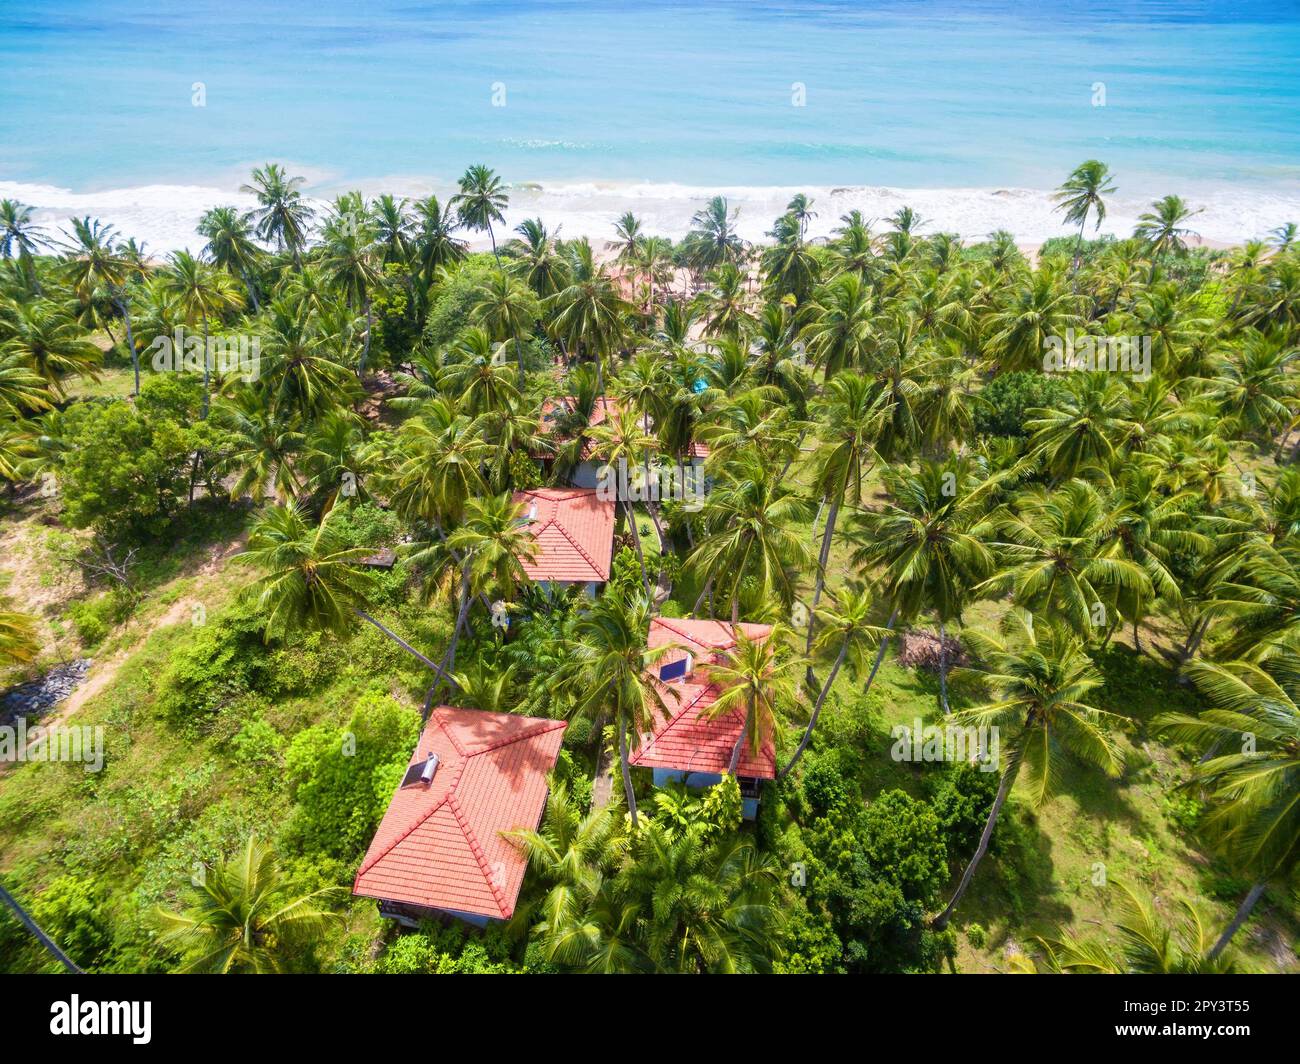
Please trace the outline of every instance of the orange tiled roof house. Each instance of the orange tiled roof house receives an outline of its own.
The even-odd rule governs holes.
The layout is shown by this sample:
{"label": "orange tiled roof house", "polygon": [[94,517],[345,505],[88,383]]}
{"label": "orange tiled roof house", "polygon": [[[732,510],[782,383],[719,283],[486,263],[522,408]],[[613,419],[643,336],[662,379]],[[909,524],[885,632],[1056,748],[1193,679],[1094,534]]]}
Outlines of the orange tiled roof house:
{"label": "orange tiled roof house", "polygon": [[[654,667],[651,675],[667,710],[641,738],[640,746],[629,758],[631,764],[652,769],[656,787],[677,780],[691,787],[707,787],[718,783],[729,768],[732,752],[742,732],[745,714],[739,709],[711,719],[708,712],[722,691],[710,678],[708,667],[736,645],[737,631],[752,639],[766,639],[772,631],[768,625],[657,617],[652,620],[647,639],[648,648],[673,647]],[[760,782],[776,777],[776,759],[773,735],[762,735],[758,755],[752,753],[747,740],[736,769],[745,819],[756,817]]]}
{"label": "orange tiled roof house", "polygon": [[524,511],[523,517],[538,547],[535,557],[519,559],[530,580],[543,586],[556,585],[563,587],[581,585],[592,595],[611,575],[616,502],[602,497],[595,489],[571,488],[540,488],[517,492],[512,501]]}
{"label": "orange tiled roof house", "polygon": [[478,926],[512,917],[526,869],[526,856],[503,832],[538,828],[548,795],[547,779],[556,762],[566,724],[561,721],[439,705],[431,714],[407,768],[354,879],[353,895],[379,900],[380,914],[414,928],[423,919],[449,915]]}

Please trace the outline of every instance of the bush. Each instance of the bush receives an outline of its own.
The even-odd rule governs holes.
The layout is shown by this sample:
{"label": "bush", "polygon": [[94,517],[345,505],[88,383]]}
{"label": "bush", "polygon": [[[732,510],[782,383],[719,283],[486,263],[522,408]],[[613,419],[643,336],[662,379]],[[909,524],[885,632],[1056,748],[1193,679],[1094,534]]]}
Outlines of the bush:
{"label": "bush", "polygon": [[1024,437],[1029,434],[1024,425],[1028,418],[1027,411],[1033,408],[1051,406],[1068,394],[1065,382],[1038,372],[1014,372],[998,375],[979,392],[975,420],[976,430],[983,435]]}
{"label": "bush", "polygon": [[924,903],[934,897],[948,878],[945,844],[939,819],[928,804],[896,789],[882,794],[868,806],[861,819],[862,850],[875,875],[897,886],[906,900]]}
{"label": "bush", "polygon": [[1000,775],[996,772],[984,772],[976,765],[961,764],[942,774],[931,803],[939,822],[950,855],[972,855],[976,849],[999,785]]}
{"label": "bush", "polygon": [[369,842],[408,763],[421,726],[419,713],[403,707],[386,694],[375,690],[359,699],[346,726],[341,729],[324,723],[307,728],[293,739],[286,754],[286,779],[298,807],[290,835],[305,849],[344,858],[359,855]]}

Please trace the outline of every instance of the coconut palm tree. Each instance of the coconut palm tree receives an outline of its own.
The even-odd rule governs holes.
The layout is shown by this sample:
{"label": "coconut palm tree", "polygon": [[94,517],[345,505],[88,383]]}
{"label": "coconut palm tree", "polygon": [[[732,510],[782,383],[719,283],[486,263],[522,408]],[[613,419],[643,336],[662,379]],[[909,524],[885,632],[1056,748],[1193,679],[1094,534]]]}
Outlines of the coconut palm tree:
{"label": "coconut palm tree", "polygon": [[499,269],[473,291],[475,301],[470,309],[470,319],[488,330],[495,339],[513,338],[519,380],[522,386],[526,372],[520,336],[520,332],[531,331],[540,313],[539,302],[527,286]]}
{"label": "coconut palm tree", "polygon": [[241,389],[233,398],[218,403],[216,419],[231,435],[231,447],[223,463],[223,467],[236,474],[236,480],[229,490],[232,498],[250,497],[260,504],[270,487],[279,503],[296,499],[301,486],[293,467],[294,458],[302,449],[305,435],[272,408],[268,408],[253,390]]}
{"label": "coconut palm tree", "polygon": [[[98,348],[86,338],[79,326],[59,306],[45,299],[36,299],[30,302],[13,305],[3,317],[5,339],[0,344],[0,349],[7,363],[25,367],[29,374],[38,378],[59,397],[66,395],[63,379],[70,374],[86,375],[97,380],[96,370],[103,358]],[[19,381],[27,380],[24,390],[35,385],[25,375]]]}
{"label": "coconut palm tree", "polygon": [[1193,210],[1177,195],[1168,195],[1152,204],[1152,210],[1140,215],[1134,231],[1134,237],[1146,243],[1151,260],[1150,280],[1154,280],[1158,260],[1168,253],[1181,254],[1186,251],[1185,237],[1197,236],[1185,223],[1195,215],[1201,213],[1203,208]]}
{"label": "coconut palm tree", "polygon": [[251,834],[237,858],[220,860],[201,877],[193,892],[193,902],[181,913],[159,910],[156,918],[162,928],[161,943],[184,949],[186,957],[180,972],[279,974],[289,969],[293,948],[319,934],[336,915],[318,906],[337,897],[341,888],[329,887],[292,898],[271,848]]}
{"label": "coconut palm tree", "polygon": [[779,773],[783,778],[796,766],[810,742],[826,699],[841,668],[850,657],[856,661],[869,648],[882,645],[890,631],[869,622],[875,607],[873,598],[865,589],[846,586],[836,592],[833,602],[817,610],[823,624],[815,649],[819,651],[836,648],[836,658],[818,693],[806,729],[791,759]]}
{"label": "coconut palm tree", "polygon": [[247,550],[236,557],[263,572],[247,590],[265,616],[265,637],[290,634],[304,628],[343,634],[350,631],[356,617],[370,624],[424,665],[442,675],[440,667],[363,610],[370,585],[369,575],[358,563],[371,552],[371,547],[346,547],[338,524],[345,511],[334,507],[314,526],[305,507],[286,505],[269,506],[251,530]]}
{"label": "coconut palm tree", "polygon": [[478,425],[458,409],[452,400],[440,397],[424,401],[417,415],[404,422],[398,431],[396,468],[384,477],[385,491],[396,513],[409,522],[422,521],[441,529],[461,521],[468,499],[486,492],[482,470],[491,450]]}
{"label": "coconut palm tree", "polygon": [[519,399],[519,393],[512,380],[515,375],[508,365],[502,364],[498,356],[504,355],[504,344],[494,346],[488,332],[481,328],[472,327],[464,331],[449,353],[450,362],[438,371],[438,383],[444,394],[457,396],[459,406],[467,413],[476,415],[500,412]]}
{"label": "coconut palm tree", "polygon": [[557,687],[573,697],[576,713],[590,717],[612,717],[617,735],[624,792],[634,832],[640,827],[629,762],[631,744],[650,729],[654,717],[668,712],[653,676],[655,663],[671,648],[646,649],[652,606],[644,594],[607,590],[590,609],[578,614],[572,639],[568,643],[569,657],[557,677]]}
{"label": "coconut palm tree", "polygon": [[1038,806],[1051,794],[1052,782],[1059,772],[1059,761],[1066,753],[1113,776],[1118,776],[1124,762],[1111,734],[1122,727],[1125,720],[1089,704],[1101,680],[1077,637],[1068,630],[1015,608],[1003,618],[1001,639],[970,632],[968,639],[979,665],[958,675],[976,681],[993,700],[953,715],[956,724],[973,728],[998,727],[1003,758],[1001,780],[978,845],[947,907],[931,923],[936,930],[943,929],[960,903],[986,850],[1009,791],[1024,769],[1029,770],[1030,799]]}
{"label": "coconut palm tree", "polygon": [[745,243],[734,230],[739,210],[731,210],[723,196],[716,196],[692,217],[692,229],[685,239],[684,244],[687,260],[697,276],[727,263],[740,266],[745,255]]}
{"label": "coconut palm tree", "polygon": [[197,226],[197,232],[208,240],[202,251],[215,265],[241,280],[247,290],[252,307],[255,312],[261,309],[254,280],[259,252],[254,240],[248,216],[231,206],[214,207],[203,214]]}
{"label": "coconut palm tree", "polygon": [[922,461],[915,473],[903,466],[887,469],[882,476],[891,500],[878,511],[865,511],[855,519],[854,537],[858,545],[852,558],[855,567],[882,566],[882,589],[891,609],[891,624],[897,617],[908,623],[926,609],[936,613],[940,638],[940,704],[948,714],[946,623],[960,619],[976,587],[996,570],[996,559],[989,545],[996,530],[988,515],[991,498],[1010,472],[983,477],[972,459],[950,459],[943,462]]}
{"label": "coconut palm tree", "polygon": [[373,293],[383,280],[380,252],[372,219],[368,213],[348,200],[343,210],[335,212],[327,221],[323,229],[320,267],[329,284],[344,297],[347,307],[361,310],[365,317],[365,332],[363,348],[357,371],[358,378],[363,377],[370,352],[373,321]]}
{"label": "coconut palm tree", "polygon": [[1140,894],[1126,882],[1112,879],[1109,884],[1119,890],[1119,898],[1115,908],[1115,937],[1084,937],[1068,930],[1051,939],[1041,937],[1037,940],[1044,950],[1047,969],[1052,973],[1185,975],[1190,974],[1231,974],[1242,970],[1241,962],[1231,955],[1211,956],[1212,945],[1205,916],[1199,907],[1185,900],[1181,901],[1179,914],[1172,919],[1159,914],[1151,897]]}
{"label": "coconut palm tree", "polygon": [[813,488],[829,506],[818,559],[804,654],[812,654],[817,612],[824,586],[840,509],[846,504],[856,508],[862,504],[864,476],[881,460],[874,447],[888,413],[884,397],[874,391],[871,381],[855,372],[846,371],[831,378],[817,412],[818,447],[812,458]]}
{"label": "coconut palm tree", "polygon": [[540,219],[526,219],[513,230],[521,236],[510,241],[506,249],[515,259],[510,268],[521,277],[539,299],[546,299],[569,285],[569,264],[557,246],[557,241]]}
{"label": "coconut palm tree", "polygon": [[168,267],[163,270],[161,281],[163,291],[172,299],[188,324],[201,323],[204,343],[204,393],[202,415],[206,419],[210,404],[210,377],[212,365],[210,335],[211,320],[237,308],[240,300],[232,279],[223,271],[218,271],[187,252],[173,253]]}
{"label": "coconut palm tree", "polygon": [[1119,617],[1110,615],[1120,594],[1148,601],[1155,595],[1151,579],[1143,565],[1121,554],[1108,502],[1096,488],[1082,480],[1072,480],[1056,490],[1030,489],[1016,498],[1016,512],[999,520],[1000,540],[996,545],[1007,567],[978,588],[982,594],[1009,590],[1016,605],[1060,621],[1081,639],[1093,638],[1099,626],[1109,634]]}
{"label": "coconut palm tree", "polygon": [[1200,828],[1235,868],[1255,881],[1209,955],[1212,960],[1220,955],[1248,917],[1270,882],[1284,883],[1300,858],[1300,652],[1293,635],[1261,645],[1250,661],[1190,662],[1185,672],[1211,705],[1199,714],[1163,713],[1152,723],[1173,740],[1194,744],[1207,752],[1197,765],[1193,781],[1208,793],[1210,808]]}
{"label": "coconut palm tree", "polygon": [[757,452],[740,456],[721,473],[718,483],[705,501],[699,516],[706,533],[686,561],[686,566],[697,574],[705,591],[716,585],[729,596],[732,623],[740,620],[741,595],[747,579],[761,600],[776,593],[787,610],[794,604],[796,574],[811,562],[811,553],[796,524],[812,517],[808,501],[781,483],[779,472],[765,465]]}
{"label": "coconut palm tree", "polygon": [[40,293],[33,257],[47,242],[44,230],[34,222],[32,208],[13,199],[0,199],[0,258],[8,260],[16,256],[20,272],[29,290],[36,294]]}
{"label": "coconut palm tree", "polygon": [[440,269],[448,268],[461,261],[467,253],[466,243],[453,237],[458,224],[452,210],[441,206],[436,196],[431,195],[415,202],[414,207],[418,220],[418,229],[413,239],[413,261],[418,265],[423,286],[427,289]]}
{"label": "coconut palm tree", "polygon": [[[648,485],[650,457],[655,454],[657,441],[645,428],[642,414],[633,406],[622,406],[594,427],[591,434],[591,456],[608,467],[620,481],[619,468],[626,469],[629,482],[634,483],[640,478],[643,470]],[[639,561],[644,592],[648,597],[652,595],[636,514],[630,498],[623,498],[621,502]]]}
{"label": "coconut palm tree", "polygon": [[1094,219],[1094,230],[1098,231],[1106,213],[1106,207],[1103,196],[1114,194],[1117,190],[1112,181],[1108,166],[1096,160],[1088,160],[1075,168],[1053,196],[1057,204],[1056,210],[1064,212],[1065,224],[1079,223],[1079,229],[1072,271],[1076,271],[1082,258],[1082,245],[1084,229],[1090,213]]}
{"label": "coconut palm tree", "polygon": [[90,306],[98,289],[106,290],[113,305],[123,318],[128,348],[134,371],[134,395],[138,396],[140,387],[139,357],[135,348],[128,290],[128,283],[137,263],[119,247],[115,230],[87,217],[71,219],[72,239],[63,246],[67,257],[65,271],[68,280],[84,306]]}
{"label": "coconut palm tree", "polygon": [[460,225],[472,231],[488,231],[494,257],[500,268],[500,258],[496,244],[493,223],[505,223],[504,211],[508,204],[508,196],[500,179],[490,168],[480,164],[469,167],[459,181],[459,191],[450,202],[450,206],[456,208]]}
{"label": "coconut palm tree", "polygon": [[871,287],[857,272],[843,272],[815,292],[810,311],[810,322],[803,332],[809,352],[814,362],[822,367],[827,382],[843,369],[860,369],[868,366],[877,344],[874,316],[876,308]]}
{"label": "coconut palm tree", "polygon": [[258,389],[277,413],[295,415],[305,420],[317,417],[340,403],[359,397],[360,389],[351,370],[339,360],[340,354],[336,347],[338,336],[328,331],[306,301],[295,302],[290,296],[280,296],[269,304],[264,333],[260,335]]}
{"label": "coconut palm tree", "polygon": [[803,664],[801,659],[783,656],[779,651],[791,631],[777,624],[767,637],[751,637],[739,628],[734,629],[735,644],[707,667],[710,681],[719,688],[718,697],[704,711],[708,719],[730,716],[740,710],[744,719],[740,733],[730,755],[728,774],[735,776],[742,752],[747,746],[750,757],[758,757],[764,742],[774,740],[784,710],[798,699],[797,669]]}
{"label": "coconut palm tree", "polygon": [[301,253],[306,244],[308,232],[314,212],[301,196],[302,177],[290,177],[279,164],[270,163],[252,171],[251,183],[241,186],[240,191],[255,197],[259,205],[250,214],[258,238],[267,243],[274,243],[277,249],[289,249],[296,268],[302,267]]}

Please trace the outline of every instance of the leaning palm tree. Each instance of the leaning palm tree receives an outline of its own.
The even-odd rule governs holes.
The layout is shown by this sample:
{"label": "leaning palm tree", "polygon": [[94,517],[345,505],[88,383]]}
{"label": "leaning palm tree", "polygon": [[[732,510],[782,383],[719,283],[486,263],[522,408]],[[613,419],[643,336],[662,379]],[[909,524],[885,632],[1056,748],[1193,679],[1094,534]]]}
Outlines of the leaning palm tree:
{"label": "leaning palm tree", "polygon": [[982,478],[972,459],[943,462],[923,462],[915,473],[904,467],[887,470],[883,478],[892,499],[880,510],[863,512],[857,519],[854,532],[858,547],[853,556],[855,566],[883,566],[882,588],[892,610],[888,628],[899,616],[908,623],[926,609],[936,613],[940,638],[940,703],[948,714],[946,623],[960,619],[976,585],[993,573],[997,561],[989,546],[995,527],[987,518],[990,497],[1010,472]]}
{"label": "leaning palm tree", "polygon": [[1178,919],[1170,920],[1159,914],[1151,898],[1140,894],[1125,882],[1112,880],[1120,895],[1115,911],[1116,935],[1112,937],[1082,937],[1068,930],[1055,938],[1038,938],[1044,950],[1047,970],[1054,973],[1187,975],[1192,974],[1229,974],[1243,970],[1240,961],[1232,955],[1213,954],[1205,916],[1197,906],[1184,899]]}
{"label": "leaning palm tree", "polygon": [[1270,882],[1284,883],[1300,859],[1300,654],[1294,636],[1265,644],[1254,655],[1257,660],[1220,663],[1192,661],[1185,671],[1211,705],[1198,715],[1175,713],[1160,715],[1153,723],[1172,739],[1193,743],[1208,752],[1195,769],[1193,782],[1207,791],[1211,808],[1201,828],[1234,868],[1251,877],[1254,883],[1210,953],[1211,960],[1219,956],[1246,919]]}
{"label": "leaning palm tree", "polygon": [[569,646],[569,657],[557,676],[557,687],[573,695],[576,713],[589,717],[612,716],[618,738],[619,756],[625,798],[634,831],[640,826],[629,761],[631,743],[649,730],[655,716],[667,713],[662,696],[653,675],[655,663],[672,648],[668,647],[646,650],[652,608],[649,599],[642,594],[608,590],[591,608],[578,616]]}
{"label": "leaning palm tree", "polygon": [[258,238],[274,245],[279,249],[288,248],[296,267],[301,268],[301,252],[306,243],[307,234],[314,212],[301,196],[302,177],[289,177],[280,165],[272,163],[253,170],[250,184],[241,186],[241,192],[255,196],[259,206],[250,213]]}
{"label": "leaning palm tree", "polygon": [[836,657],[815,701],[808,724],[795,752],[780,773],[782,777],[788,774],[799,761],[810,742],[826,699],[841,668],[851,658],[857,661],[868,648],[882,645],[890,630],[871,624],[870,619],[874,609],[874,599],[865,589],[845,586],[837,592],[832,603],[817,610],[823,625],[817,639],[816,649],[821,651],[836,647]]}
{"label": "leaning palm tree", "polygon": [[370,582],[369,575],[358,563],[373,550],[368,547],[346,547],[338,524],[344,514],[343,508],[334,507],[314,526],[305,507],[273,505],[263,514],[250,533],[247,550],[236,557],[262,571],[262,575],[246,589],[266,617],[264,631],[267,639],[306,628],[343,634],[350,631],[356,617],[370,624],[427,667],[441,674],[441,668],[364,611]]}
{"label": "leaning palm tree", "polygon": [[503,212],[508,205],[508,196],[498,175],[486,166],[480,164],[469,167],[459,181],[459,192],[450,200],[450,205],[456,207],[459,221],[462,226],[473,231],[488,231],[494,257],[500,267],[500,258],[496,244],[493,223],[504,223],[505,217]]}
{"label": "leaning palm tree", "polygon": [[719,693],[713,703],[704,711],[708,719],[730,716],[738,710],[742,712],[744,721],[731,753],[728,771],[734,777],[743,751],[747,746],[750,757],[757,757],[764,741],[774,741],[783,710],[794,704],[798,697],[797,671],[802,664],[802,659],[783,656],[780,652],[789,630],[778,624],[767,637],[749,637],[741,630],[735,631],[735,645],[707,668],[710,682],[718,687]]}
{"label": "leaning palm tree", "polygon": [[813,486],[828,506],[816,572],[805,649],[810,655],[815,635],[816,612],[825,583],[833,540],[842,506],[859,507],[862,501],[864,477],[880,459],[874,447],[889,411],[883,395],[877,392],[869,379],[855,372],[849,371],[838,374],[830,380],[817,413],[819,445],[812,459]]}
{"label": "leaning palm tree", "polygon": [[270,847],[250,836],[241,854],[235,859],[222,859],[204,873],[196,887],[191,905],[179,913],[160,909],[155,916],[162,928],[161,943],[181,947],[187,955],[180,972],[280,974],[288,969],[294,946],[319,933],[335,915],[317,906],[337,896],[341,888],[327,887],[299,897],[292,897]]}
{"label": "leaning palm tree", "polygon": [[1037,806],[1048,798],[1065,752],[1104,771],[1108,776],[1118,776],[1123,759],[1110,733],[1122,727],[1124,719],[1090,705],[1091,694],[1102,682],[1078,638],[1069,630],[1014,608],[1003,617],[1001,640],[973,632],[968,638],[979,664],[958,674],[972,679],[991,695],[992,701],[954,715],[954,722],[967,727],[998,727],[999,745],[1005,755],[999,787],[977,847],[947,907],[933,921],[934,929],[944,928],[963,897],[985,852],[1009,791],[1024,767],[1030,772],[1031,800]]}
{"label": "leaning palm tree", "polygon": [[1078,222],[1079,229],[1073,266],[1076,271],[1082,258],[1083,234],[1089,214],[1093,214],[1095,231],[1099,229],[1106,214],[1106,206],[1102,197],[1116,192],[1107,165],[1096,160],[1088,160],[1076,167],[1052,198],[1057,202],[1056,210],[1064,211],[1064,219],[1067,224]]}

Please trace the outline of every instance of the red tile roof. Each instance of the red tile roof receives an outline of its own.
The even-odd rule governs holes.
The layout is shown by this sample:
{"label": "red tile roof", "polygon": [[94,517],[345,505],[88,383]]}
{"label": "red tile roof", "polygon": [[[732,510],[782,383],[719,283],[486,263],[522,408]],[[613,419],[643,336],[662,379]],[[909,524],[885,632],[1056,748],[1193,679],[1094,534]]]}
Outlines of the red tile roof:
{"label": "red tile roof", "polygon": [[606,581],[610,577],[616,503],[611,499],[601,499],[595,489],[568,488],[541,488],[516,493],[512,500],[525,508],[525,516],[536,508],[530,527],[540,551],[533,559],[521,558],[521,564],[530,579],[537,581],[575,582]]}
{"label": "red tile roof", "polygon": [[500,833],[538,826],[547,795],[547,775],[555,765],[566,724],[561,721],[443,706],[432,711],[409,765],[423,764],[431,752],[438,756],[439,764],[431,784],[415,783],[397,789],[356,875],[353,894],[422,907],[508,919],[513,913],[527,863],[524,854]]}
{"label": "red tile roof", "polygon": [[[709,720],[707,713],[722,691],[708,680],[708,666],[736,645],[736,630],[753,639],[766,639],[772,631],[768,625],[657,617],[652,620],[647,642],[650,649],[669,645],[682,648],[656,661],[654,682],[669,712],[642,741],[629,760],[634,765],[683,771],[722,774],[728,770],[732,752],[744,726],[744,713],[739,709]],[[772,735],[764,736],[756,757],[746,741],[737,768],[738,775],[771,780],[776,777],[776,756]],[[656,675],[664,665],[680,660],[689,652],[694,661],[692,674],[684,679],[663,684]]]}

